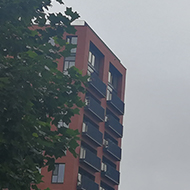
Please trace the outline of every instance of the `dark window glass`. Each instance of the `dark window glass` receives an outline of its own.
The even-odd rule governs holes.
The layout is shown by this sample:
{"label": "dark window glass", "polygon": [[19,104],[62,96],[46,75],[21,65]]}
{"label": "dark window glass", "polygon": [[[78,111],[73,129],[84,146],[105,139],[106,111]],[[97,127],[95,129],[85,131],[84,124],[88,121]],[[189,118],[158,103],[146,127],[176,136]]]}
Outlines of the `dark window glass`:
{"label": "dark window glass", "polygon": [[106,164],[110,164],[109,165],[116,169],[116,164],[115,164],[111,161],[105,157],[104,156],[102,161]]}
{"label": "dark window glass", "polygon": [[110,87],[110,89],[111,87],[116,94],[117,94],[118,86],[118,81],[121,76],[122,76],[120,72],[110,63],[110,66],[108,76],[108,83]]}
{"label": "dark window glass", "polygon": [[82,142],[81,144],[81,148],[82,146],[83,148],[88,150],[94,153],[95,154],[97,154],[97,150],[96,150],[84,142]]}
{"label": "dark window glass", "polygon": [[89,64],[88,71],[88,75],[89,75],[94,72],[96,72],[98,74],[99,72],[100,64],[103,64],[103,60],[104,56],[96,46],[92,43],[90,43],[90,46],[88,58],[88,66]]}
{"label": "dark window glass", "polygon": [[118,141],[112,137],[112,136],[105,132],[104,138],[107,140],[109,140],[115,144],[118,145]]}
{"label": "dark window glass", "polygon": [[78,173],[87,177],[94,181],[95,180],[95,176],[91,174],[85,170],[81,168],[79,168],[79,172]]}

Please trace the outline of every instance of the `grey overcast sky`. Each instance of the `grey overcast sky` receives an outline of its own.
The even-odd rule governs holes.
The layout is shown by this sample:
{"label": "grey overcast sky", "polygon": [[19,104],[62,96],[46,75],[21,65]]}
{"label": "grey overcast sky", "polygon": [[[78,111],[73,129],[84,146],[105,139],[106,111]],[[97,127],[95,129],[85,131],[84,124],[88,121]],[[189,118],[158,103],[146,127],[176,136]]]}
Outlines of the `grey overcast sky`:
{"label": "grey overcast sky", "polygon": [[[86,21],[120,59],[124,66],[128,67],[125,102],[124,135],[122,143],[121,182],[119,190],[190,190],[190,98],[190,31],[190,0],[119,0],[115,1],[111,0],[64,0],[66,6],[70,6],[80,14],[82,19]],[[61,10],[59,6],[54,6],[54,10]]]}

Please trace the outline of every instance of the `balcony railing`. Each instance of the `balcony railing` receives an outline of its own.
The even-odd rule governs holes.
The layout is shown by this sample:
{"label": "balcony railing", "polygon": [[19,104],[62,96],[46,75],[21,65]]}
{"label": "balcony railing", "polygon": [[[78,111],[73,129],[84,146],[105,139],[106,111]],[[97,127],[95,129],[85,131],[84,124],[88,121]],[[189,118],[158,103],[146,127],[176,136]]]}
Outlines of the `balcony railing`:
{"label": "balcony railing", "polygon": [[119,123],[120,122],[111,115],[107,115],[106,118],[106,127],[110,129],[118,135],[118,137],[120,137],[121,138],[123,134],[123,126]]}
{"label": "balcony railing", "polygon": [[109,179],[110,180],[117,185],[119,184],[120,176],[119,170],[118,172],[115,168],[114,168],[108,164],[106,163],[102,163],[102,169],[101,167],[102,173],[102,175]]}
{"label": "balcony railing", "polygon": [[96,143],[99,147],[100,146],[102,145],[103,137],[102,139],[103,135],[96,127],[94,127],[91,123],[87,122],[85,123],[84,121],[82,129],[82,133],[85,137],[86,136]]}
{"label": "balcony railing", "polygon": [[104,151],[107,152],[112,156],[118,161],[122,160],[121,159],[121,148],[114,143],[110,140],[105,140],[105,138],[103,143],[104,145]]}
{"label": "balcony railing", "polygon": [[97,91],[100,95],[101,97],[105,97],[106,95],[106,84],[104,84],[100,78],[94,73],[92,73],[90,78],[89,85],[90,83],[90,87],[91,87]]}
{"label": "balcony railing", "polygon": [[107,101],[107,103],[112,105],[117,111],[120,115],[123,115],[124,113],[124,104],[120,98],[113,92]]}
{"label": "balcony railing", "polygon": [[101,185],[99,190],[115,190],[115,189],[109,186],[110,187],[101,187]]}
{"label": "balcony railing", "polygon": [[82,147],[81,146],[80,155],[80,161],[83,162],[92,168],[97,171],[100,171],[101,165],[101,160],[100,158],[96,156],[97,155],[93,153],[89,150]]}
{"label": "balcony railing", "polygon": [[79,174],[78,173],[78,178],[77,189],[80,190],[99,190],[99,185],[89,178],[83,175]]}
{"label": "balcony railing", "polygon": [[97,102],[91,97],[86,97],[85,101],[86,107],[85,105],[85,109],[89,111],[95,116],[96,116],[96,117],[100,122],[103,121],[104,121],[104,108],[102,108],[100,104]]}

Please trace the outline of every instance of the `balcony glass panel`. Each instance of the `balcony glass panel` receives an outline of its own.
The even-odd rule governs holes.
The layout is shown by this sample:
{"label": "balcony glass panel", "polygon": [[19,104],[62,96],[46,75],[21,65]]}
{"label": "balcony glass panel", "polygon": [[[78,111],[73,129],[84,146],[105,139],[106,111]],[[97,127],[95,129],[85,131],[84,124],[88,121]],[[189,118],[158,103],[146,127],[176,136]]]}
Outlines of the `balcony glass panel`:
{"label": "balcony glass panel", "polygon": [[104,151],[107,152],[113,156],[116,160],[120,161],[121,159],[121,148],[111,141],[109,140],[104,140]]}
{"label": "balcony glass panel", "polygon": [[96,117],[100,122],[103,121],[104,121],[104,108],[102,108],[100,104],[97,102],[91,97],[86,97],[85,101],[86,107],[85,105],[85,109],[89,111],[96,116]]}
{"label": "balcony glass panel", "polygon": [[111,104],[118,112],[119,114],[123,115],[124,113],[124,104],[120,98],[113,92],[109,95],[108,93],[107,98],[107,102]]}
{"label": "balcony glass panel", "polygon": [[81,146],[80,157],[80,161],[85,163],[94,169],[94,170],[99,171],[100,171],[101,166],[101,162],[100,158],[96,156],[97,155],[93,153],[87,149],[86,149],[82,147]]}
{"label": "balcony glass panel", "polygon": [[120,137],[122,137],[123,133],[123,126],[119,123],[120,122],[111,115],[107,115],[106,127],[107,127],[113,131]]}
{"label": "balcony glass panel", "polygon": [[92,180],[87,177],[83,175],[82,174],[79,180],[78,178],[78,183],[77,187],[78,185],[77,189],[84,190],[84,189],[87,190],[99,190],[99,185]]}
{"label": "balcony glass panel", "polygon": [[119,171],[118,171],[114,168],[108,164],[102,163],[107,166],[103,168],[105,169],[102,169],[102,175],[106,177],[116,184],[118,185],[119,183],[120,175]]}
{"label": "balcony glass panel", "polygon": [[102,144],[103,136],[101,132],[95,127],[90,123],[88,122],[84,123],[83,124],[82,134],[86,136],[92,140],[98,145],[101,146]]}
{"label": "balcony glass panel", "polygon": [[89,85],[90,83],[90,87],[94,88],[102,97],[105,97],[106,95],[106,86],[102,81],[96,74],[97,73],[92,73],[91,75]]}

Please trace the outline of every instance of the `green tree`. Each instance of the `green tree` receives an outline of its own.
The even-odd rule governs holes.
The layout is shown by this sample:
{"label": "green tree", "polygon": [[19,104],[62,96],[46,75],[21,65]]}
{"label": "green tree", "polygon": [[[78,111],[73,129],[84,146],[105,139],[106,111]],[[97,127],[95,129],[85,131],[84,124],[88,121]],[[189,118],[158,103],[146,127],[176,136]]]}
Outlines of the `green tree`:
{"label": "green tree", "polygon": [[[32,189],[37,189],[36,184],[41,182],[41,175],[37,169],[48,166],[48,170],[53,170],[55,159],[62,157],[67,149],[76,156],[75,150],[77,146],[78,135],[78,131],[63,127],[56,127],[61,119],[67,125],[74,114],[79,114],[79,108],[84,105],[78,94],[85,92],[84,85],[87,78],[83,76],[75,67],[70,68],[67,76],[57,70],[57,60],[62,56],[67,56],[73,46],[62,39],[63,33],[75,33],[75,29],[70,23],[80,16],[70,8],[67,8],[64,14],[59,13],[46,15],[45,12],[51,5],[51,0],[0,0],[0,7],[0,102],[0,189],[7,188],[10,190],[29,190],[32,184]],[[48,42],[53,39],[56,45],[54,45]],[[56,0],[58,3],[63,4],[62,0]],[[48,27],[46,24],[48,19]],[[54,127],[50,127],[53,123]]]}

